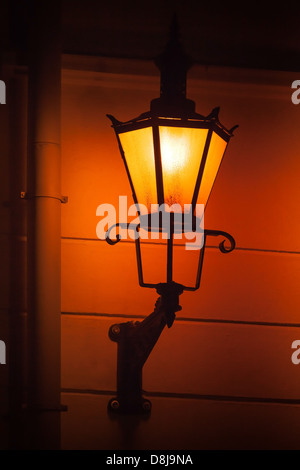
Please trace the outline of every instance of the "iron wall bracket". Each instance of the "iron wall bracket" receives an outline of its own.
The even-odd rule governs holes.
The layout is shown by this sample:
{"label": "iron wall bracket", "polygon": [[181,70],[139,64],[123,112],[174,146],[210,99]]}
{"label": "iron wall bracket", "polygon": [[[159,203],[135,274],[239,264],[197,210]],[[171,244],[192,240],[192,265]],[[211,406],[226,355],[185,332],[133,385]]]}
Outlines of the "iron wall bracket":
{"label": "iron wall bracket", "polygon": [[175,312],[181,310],[179,303],[179,296],[183,291],[182,286],[174,282],[169,284],[160,284],[157,291],[160,295],[155,305],[154,313],[152,313],[142,321],[131,321],[112,325],[109,330],[109,336],[111,340],[117,342],[118,347],[117,356],[117,396],[111,399],[108,404],[108,408],[109,412],[123,414],[148,414],[151,410],[151,402],[143,397],[142,382],[142,369],[145,363],[162,332],[165,326],[171,327],[175,317]]}

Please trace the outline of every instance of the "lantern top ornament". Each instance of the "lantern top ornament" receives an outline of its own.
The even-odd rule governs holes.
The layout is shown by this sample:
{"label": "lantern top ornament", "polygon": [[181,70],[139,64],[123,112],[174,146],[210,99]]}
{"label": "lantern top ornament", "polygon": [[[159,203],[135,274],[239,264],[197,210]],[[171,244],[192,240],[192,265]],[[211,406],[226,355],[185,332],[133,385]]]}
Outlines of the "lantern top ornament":
{"label": "lantern top ornament", "polygon": [[169,116],[188,116],[195,114],[195,102],[186,98],[186,84],[187,72],[193,64],[193,60],[185,53],[180,42],[179,35],[179,28],[176,14],[175,13],[170,30],[170,37],[165,49],[154,61],[160,72],[160,97],[151,101],[151,111],[156,114],[165,114]]}
{"label": "lantern top ornament", "polygon": [[158,118],[167,118],[181,119],[181,122],[187,121],[203,121],[205,128],[207,124],[211,124],[219,130],[221,137],[227,141],[233,136],[233,132],[238,126],[234,126],[229,130],[219,122],[219,114],[220,108],[216,107],[206,116],[197,113],[195,109],[195,102],[186,97],[186,91],[187,73],[194,63],[190,56],[187,55],[183,49],[180,40],[179,29],[177,17],[175,13],[170,28],[170,36],[163,52],[154,59],[154,63],[158,68],[160,72],[160,96],[152,100],[150,104],[150,111],[144,113],[133,119],[124,122],[120,121],[108,113],[107,116],[111,121],[114,128],[122,132],[129,130],[131,126],[137,124],[139,128],[144,126],[148,120],[154,120]]}

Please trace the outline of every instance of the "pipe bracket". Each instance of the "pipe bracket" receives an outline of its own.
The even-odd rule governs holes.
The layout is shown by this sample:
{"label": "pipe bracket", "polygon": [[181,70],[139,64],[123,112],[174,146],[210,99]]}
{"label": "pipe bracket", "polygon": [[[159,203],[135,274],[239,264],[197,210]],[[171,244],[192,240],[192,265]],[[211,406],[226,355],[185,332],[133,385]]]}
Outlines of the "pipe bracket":
{"label": "pipe bracket", "polygon": [[20,198],[23,199],[27,200],[37,198],[48,198],[55,199],[59,200],[62,204],[64,204],[68,203],[68,196],[59,196],[59,197],[47,195],[37,194],[34,195],[30,193],[23,191],[20,194]]}

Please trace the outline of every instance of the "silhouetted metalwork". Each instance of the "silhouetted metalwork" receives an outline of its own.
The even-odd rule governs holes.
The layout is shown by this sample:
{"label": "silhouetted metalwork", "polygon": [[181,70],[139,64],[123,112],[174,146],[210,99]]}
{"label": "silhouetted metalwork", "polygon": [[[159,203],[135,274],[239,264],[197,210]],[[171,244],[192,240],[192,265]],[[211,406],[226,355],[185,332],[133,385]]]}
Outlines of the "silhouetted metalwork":
{"label": "silhouetted metalwork", "polygon": [[[171,327],[174,321],[176,312],[180,310],[179,297],[183,291],[194,291],[199,289],[207,236],[222,236],[223,240],[219,244],[219,248],[222,253],[230,253],[235,247],[235,239],[225,231],[201,229],[201,220],[195,216],[197,201],[211,143],[213,132],[227,144],[232,136],[236,126],[228,130],[219,121],[219,108],[214,108],[207,117],[195,112],[195,102],[186,98],[186,74],[192,63],[191,59],[183,52],[179,39],[177,19],[174,18],[171,28],[170,39],[165,50],[155,61],[161,73],[160,97],[151,101],[150,110],[131,120],[123,123],[108,113],[114,129],[131,188],[134,202],[139,216],[139,224],[117,223],[110,227],[106,234],[106,242],[113,246],[121,240],[121,236],[117,232],[115,240],[111,238],[112,230],[117,228],[133,230],[136,250],[139,283],[141,287],[155,288],[159,296],[154,312],[141,322],[129,322],[112,325],[109,331],[109,338],[118,343],[117,392],[117,396],[109,401],[108,409],[113,413],[150,413],[152,403],[142,397],[142,368],[165,326]],[[120,137],[124,133],[152,127],[152,143],[153,147],[157,204],[160,206],[165,203],[160,138],[160,126],[179,128],[206,129],[207,133],[202,153],[191,204],[192,227],[186,227],[184,222],[178,223],[173,212],[169,214],[170,225],[166,228],[162,224],[162,212],[154,224],[150,214],[142,214],[139,208],[139,203]],[[173,281],[173,252],[174,234],[188,232],[202,233],[202,243],[199,249],[198,269],[194,286],[186,286]],[[140,240],[140,229],[148,231],[167,232],[167,280],[162,283],[150,283],[144,282]],[[229,246],[225,245],[225,241],[229,242]]]}
{"label": "silhouetted metalwork", "polygon": [[[230,234],[224,231],[204,229],[202,230],[203,236],[203,246],[199,250],[199,256],[197,274],[195,286],[187,286],[179,284],[183,291],[194,291],[199,289],[203,264],[203,262],[207,236],[211,236],[216,237],[220,236],[224,238],[219,244],[220,251],[225,254],[234,250],[235,246],[235,240]],[[106,235],[107,244],[114,245],[121,241],[121,236],[116,233],[116,240],[110,239],[112,230],[118,227],[124,229],[133,230],[134,234],[136,250],[139,285],[142,287],[153,288],[157,289],[162,283],[148,283],[144,282],[139,232],[140,232],[141,224],[120,223],[116,223],[107,230]],[[168,240],[167,238],[167,283],[173,282],[173,243],[174,227],[172,231],[172,222]],[[224,245],[226,240],[229,242],[229,246]],[[197,228],[197,233],[201,232],[201,229]],[[151,232],[151,226],[147,228]],[[161,226],[158,231],[162,231]],[[140,219],[144,219],[142,215]],[[146,228],[143,224],[142,228]],[[184,224],[181,228],[184,229]]]}
{"label": "silhouetted metalwork", "polygon": [[182,309],[178,304],[179,293],[175,284],[173,288],[177,295],[172,295],[171,300],[172,304],[170,309],[170,299],[162,287],[162,296],[157,300],[154,312],[142,321],[121,323],[112,325],[109,330],[109,336],[111,340],[117,342],[118,346],[117,373],[117,396],[111,399],[108,406],[110,411],[117,413],[149,413],[151,409],[151,402],[143,398],[142,391],[142,369],[144,364],[149,356],[161,333],[166,325],[171,326],[175,317],[174,312]]}

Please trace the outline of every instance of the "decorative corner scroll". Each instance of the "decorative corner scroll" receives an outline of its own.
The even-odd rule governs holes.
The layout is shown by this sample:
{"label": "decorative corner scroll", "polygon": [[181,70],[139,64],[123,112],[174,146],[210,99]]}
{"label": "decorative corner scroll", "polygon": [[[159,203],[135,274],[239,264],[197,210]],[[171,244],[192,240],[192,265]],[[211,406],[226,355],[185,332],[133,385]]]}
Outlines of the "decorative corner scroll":
{"label": "decorative corner scroll", "polygon": [[222,253],[229,253],[235,249],[236,243],[234,238],[228,233],[224,231],[215,230],[211,230],[205,229],[204,231],[205,235],[214,236],[214,237],[221,236],[225,237],[230,244],[229,248],[225,246],[225,240],[224,240],[219,244],[219,248]]}
{"label": "decorative corner scroll", "polygon": [[114,228],[121,227],[119,228],[128,230],[131,229],[135,231],[137,234],[138,230],[139,232],[140,224],[125,223],[117,223],[113,225],[107,230],[107,231],[105,235],[105,241],[110,245],[115,245],[119,242],[120,242],[122,238],[120,234],[117,234],[115,240],[111,239],[111,232]]}

